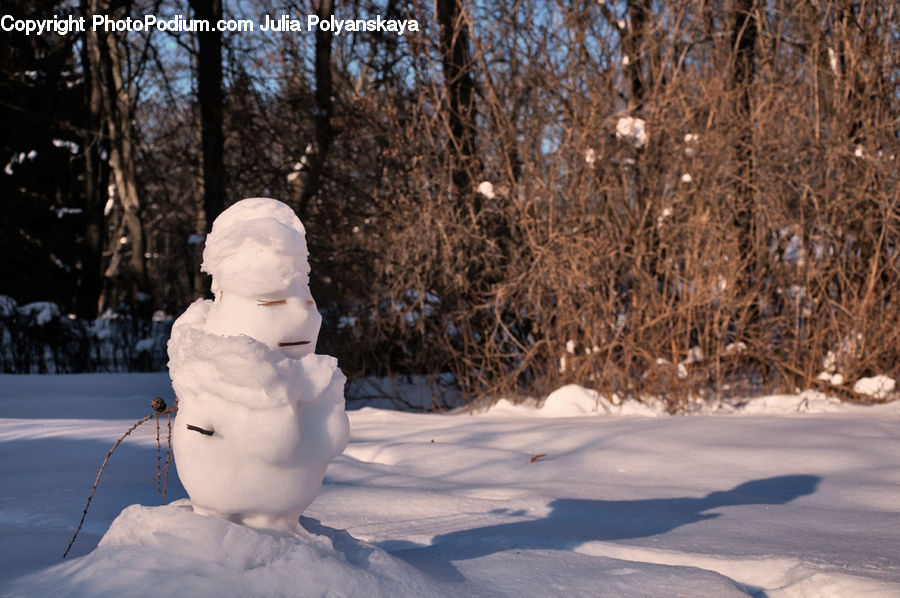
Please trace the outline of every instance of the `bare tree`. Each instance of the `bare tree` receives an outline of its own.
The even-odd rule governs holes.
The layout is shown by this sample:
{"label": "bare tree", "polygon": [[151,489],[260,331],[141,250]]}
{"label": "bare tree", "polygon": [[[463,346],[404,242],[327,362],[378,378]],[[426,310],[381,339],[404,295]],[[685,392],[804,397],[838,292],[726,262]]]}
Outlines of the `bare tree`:
{"label": "bare tree", "polygon": [[[472,74],[473,65],[469,45],[468,33],[462,0],[437,0],[437,19],[440,30],[440,43],[447,108],[447,118],[450,137],[450,150],[454,157],[454,162],[452,178],[456,193],[461,201],[469,201],[473,190],[472,171],[476,154],[475,115],[475,86]],[[475,199],[475,206],[481,200]]]}
{"label": "bare tree", "polygon": [[[224,148],[223,125],[223,110],[222,33],[214,28],[210,31],[197,33],[198,48],[197,63],[197,98],[200,108],[203,185],[203,200],[202,221],[200,225],[201,232],[208,233],[214,220],[224,210],[225,196],[225,177],[223,157]],[[196,18],[215,23],[222,19],[222,0],[190,0]]]}
{"label": "bare tree", "polygon": [[746,264],[754,263],[754,235],[753,146],[752,97],[755,74],[756,46],[758,34],[758,6],[755,0],[736,0],[735,4],[731,29],[731,45],[734,50],[733,64],[730,76],[730,90],[734,94],[736,123],[741,133],[736,137],[735,158],[738,168],[736,174],[736,205],[735,223],[742,235],[741,252]]}
{"label": "bare tree", "polygon": [[623,40],[623,61],[630,94],[630,102],[635,113],[641,113],[647,91],[644,72],[644,65],[646,61],[646,37],[648,33],[648,22],[652,17],[650,0],[632,0],[627,3],[628,20]]}
{"label": "bare tree", "polygon": [[[134,99],[129,79],[125,73],[124,45],[112,34],[102,29],[87,28],[87,37],[92,73],[91,80],[101,98],[103,135],[108,145],[110,169],[117,197],[123,208],[123,235],[113,243],[110,262],[104,275],[111,284],[110,291],[101,303],[101,308],[126,297],[129,303],[148,309],[152,307],[149,280],[145,257],[145,237],[136,171],[137,149],[133,131]],[[104,0],[88,0],[88,22],[96,14],[109,14],[113,6]],[[126,245],[129,253],[126,262],[123,253]]]}
{"label": "bare tree", "polygon": [[[83,91],[86,116],[86,124],[83,134],[82,148],[84,164],[83,182],[84,186],[85,236],[82,251],[82,269],[84,280],[80,301],[79,312],[88,317],[92,317],[102,312],[101,295],[103,286],[102,281],[102,256],[105,239],[105,220],[103,212],[108,184],[108,170],[100,158],[102,139],[101,130],[103,103],[102,99],[103,91],[99,78],[101,74],[92,67],[93,53],[91,43],[81,43],[80,60],[84,81]],[[82,1],[80,9],[81,14],[87,17],[89,13],[89,2]]]}
{"label": "bare tree", "polygon": [[[300,163],[302,167],[297,174],[296,185],[300,216],[307,214],[310,201],[319,193],[326,157],[330,148],[334,134],[332,122],[333,114],[332,97],[333,93],[332,74],[332,34],[319,28],[315,35],[315,88],[313,114],[313,141],[306,146]],[[329,20],[334,13],[334,0],[322,0],[319,4],[317,14],[321,20]]]}

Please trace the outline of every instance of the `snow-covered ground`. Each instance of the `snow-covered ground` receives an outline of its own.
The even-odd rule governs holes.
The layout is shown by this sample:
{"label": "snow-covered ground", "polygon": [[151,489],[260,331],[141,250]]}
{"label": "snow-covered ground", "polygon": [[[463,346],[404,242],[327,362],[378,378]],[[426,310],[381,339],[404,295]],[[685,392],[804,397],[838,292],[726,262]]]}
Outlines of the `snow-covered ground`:
{"label": "snow-covered ground", "polygon": [[192,514],[172,468],[168,496],[177,502],[160,508],[156,487],[156,431],[152,422],[145,424],[113,455],[69,560],[59,560],[79,519],[97,468],[111,445],[131,423],[147,413],[153,396],[173,397],[166,374],[0,376],[0,595],[6,596],[563,596],[900,596],[900,404],[871,407],[844,406],[813,393],[756,400],[712,414],[673,417],[636,405],[615,405],[572,387],[554,394],[543,410],[502,404],[484,414],[425,415],[366,409],[350,412],[351,438],[345,454],[332,462],[320,494],[301,519],[307,536],[280,536]]}

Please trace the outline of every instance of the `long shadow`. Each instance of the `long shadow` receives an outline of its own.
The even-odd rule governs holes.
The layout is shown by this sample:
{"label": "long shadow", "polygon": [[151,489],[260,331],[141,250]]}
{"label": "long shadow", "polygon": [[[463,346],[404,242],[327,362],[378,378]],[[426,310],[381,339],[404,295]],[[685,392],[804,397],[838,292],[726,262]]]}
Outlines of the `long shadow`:
{"label": "long shadow", "polygon": [[[61,562],[61,556],[78,523],[97,471],[113,442],[105,440],[52,437],[9,440],[0,442],[0,538],[0,596],[4,582]],[[85,554],[94,549],[114,518],[128,505],[137,503],[153,506],[162,502],[153,477],[156,471],[156,447],[133,444],[126,441],[115,451],[99,484],[82,530],[69,556],[73,558]],[[167,503],[187,496],[172,465],[168,479]]]}
{"label": "long shadow", "polygon": [[610,541],[648,537],[663,534],[680,527],[718,517],[723,514],[708,512],[714,509],[743,505],[782,505],[798,498],[815,492],[822,478],[810,475],[787,475],[746,482],[726,491],[713,492],[701,498],[688,497],[615,501],[575,499],[558,499],[550,502],[551,512],[541,519],[518,521],[462,530],[434,537],[429,546],[411,546],[407,543],[382,543],[382,548],[439,578],[449,581],[462,581],[462,576],[448,561],[469,560],[509,550],[538,549],[572,550],[589,541]]}

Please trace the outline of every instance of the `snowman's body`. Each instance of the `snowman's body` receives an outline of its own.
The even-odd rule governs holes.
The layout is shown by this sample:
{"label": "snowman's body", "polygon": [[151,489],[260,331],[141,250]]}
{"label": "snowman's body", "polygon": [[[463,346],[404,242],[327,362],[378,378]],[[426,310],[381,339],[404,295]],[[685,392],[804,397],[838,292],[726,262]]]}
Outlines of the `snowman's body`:
{"label": "snowman's body", "polygon": [[198,300],[175,322],[169,346],[170,372],[179,403],[172,436],[178,473],[197,513],[218,515],[258,528],[295,529],[299,515],[316,496],[329,461],[344,451],[349,428],[343,398],[344,377],[333,357],[312,354],[321,320],[308,289],[304,231],[299,221],[285,205],[268,199],[251,199],[237,203],[216,220],[204,254],[204,270],[212,273],[216,301]]}

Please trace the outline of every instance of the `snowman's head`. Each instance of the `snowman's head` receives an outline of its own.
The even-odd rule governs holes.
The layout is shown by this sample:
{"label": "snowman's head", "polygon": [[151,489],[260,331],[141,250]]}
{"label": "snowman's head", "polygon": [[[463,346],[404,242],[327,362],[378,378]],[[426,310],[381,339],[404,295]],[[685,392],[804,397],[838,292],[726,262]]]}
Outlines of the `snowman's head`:
{"label": "snowman's head", "polygon": [[292,210],[283,203],[268,198],[253,198],[236,203],[217,218],[207,239],[201,269],[212,275],[212,288],[216,298],[207,317],[206,330],[224,336],[247,335],[290,357],[298,358],[314,351],[321,320],[308,286],[309,267],[304,228]]}

